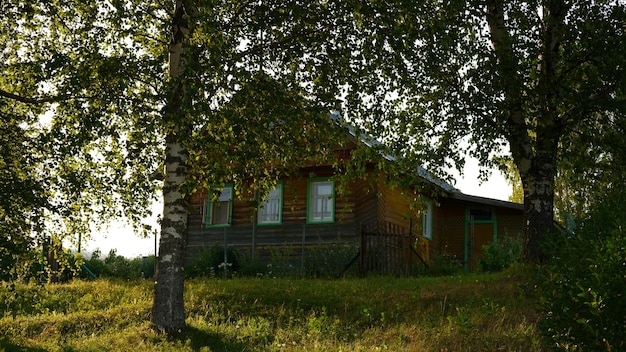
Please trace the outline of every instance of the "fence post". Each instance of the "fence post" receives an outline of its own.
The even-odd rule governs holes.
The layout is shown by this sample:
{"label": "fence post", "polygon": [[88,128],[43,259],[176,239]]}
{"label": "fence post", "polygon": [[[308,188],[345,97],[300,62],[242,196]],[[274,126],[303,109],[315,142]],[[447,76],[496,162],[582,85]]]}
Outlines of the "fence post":
{"label": "fence post", "polygon": [[[254,210],[253,215],[252,231],[251,246],[251,255],[253,262],[255,261],[256,249],[256,240],[258,216],[258,208]],[[254,195],[255,202],[256,201],[258,201],[259,195],[258,190],[255,190]]]}
{"label": "fence post", "polygon": [[406,276],[407,272],[407,263],[406,246],[406,242],[405,229],[402,229],[401,237],[402,245],[401,244],[402,250],[402,267],[403,275]]}
{"label": "fence post", "polygon": [[405,256],[405,261],[404,262],[406,266],[405,268],[405,272],[408,276],[411,269],[411,251],[409,251],[413,248],[413,244],[411,240],[413,239],[413,218],[409,217],[409,233],[406,234],[406,246],[405,248],[406,250],[404,254]]}
{"label": "fence post", "polygon": [[228,267],[227,248],[227,227],[224,227],[223,238],[224,236],[224,278],[225,280],[228,276]]}
{"label": "fence post", "polygon": [[302,235],[302,239],[301,258],[301,276],[304,276],[305,259],[305,255],[306,235],[306,224],[307,223],[303,224]]}
{"label": "fence post", "polygon": [[366,232],[365,225],[361,223],[360,244],[360,264],[359,268],[360,274],[361,276],[365,276],[366,268],[365,269],[366,261]]}

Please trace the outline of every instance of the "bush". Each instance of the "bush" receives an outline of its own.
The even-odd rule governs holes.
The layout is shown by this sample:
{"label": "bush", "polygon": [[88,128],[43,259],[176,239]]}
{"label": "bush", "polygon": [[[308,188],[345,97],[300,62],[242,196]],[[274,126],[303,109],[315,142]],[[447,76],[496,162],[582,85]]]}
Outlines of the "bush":
{"label": "bush", "polygon": [[412,275],[420,276],[424,275],[429,276],[447,276],[456,274],[462,271],[463,267],[459,260],[455,257],[447,254],[440,254],[431,258],[428,264],[428,267],[424,266],[421,262],[416,264],[412,269],[411,272]]}
{"label": "bush", "polygon": [[358,275],[358,262],[356,262],[345,272],[346,267],[359,252],[359,247],[352,243],[346,243],[344,244],[336,244],[324,246],[318,246],[307,249],[305,260],[305,275],[311,277],[322,277],[333,278],[349,274]]}
{"label": "bush", "polygon": [[266,275],[268,270],[267,264],[262,260],[258,254],[253,256],[249,253],[243,252],[244,253],[239,253],[238,260],[240,267],[240,274],[245,277],[261,277]]}
{"label": "bush", "polygon": [[155,259],[154,255],[149,255],[151,256],[138,257],[131,260],[130,264],[134,271],[140,271],[140,278],[149,278],[154,277],[155,273]]}
{"label": "bush", "polygon": [[540,325],[544,335],[552,345],[562,349],[593,351],[600,350],[621,351],[626,349],[626,265],[626,216],[623,212],[623,205],[626,200],[626,196],[619,194],[612,194],[596,207],[589,217],[581,222],[578,232],[575,236],[563,234],[554,237],[547,245],[546,252],[551,258],[542,269],[543,283],[540,287],[540,304],[546,315]]}
{"label": "bush", "polygon": [[79,274],[81,278],[87,279],[91,277],[90,276],[87,270],[94,274],[96,277],[100,277],[104,275],[106,271],[104,262],[100,259],[101,251],[97,249],[91,255],[90,259],[84,261],[82,269]]}
{"label": "bush", "polygon": [[494,272],[501,271],[520,261],[522,252],[522,241],[518,238],[506,237],[499,241],[487,246],[483,246],[483,252],[479,261],[479,265],[482,271],[489,272]]}
{"label": "bush", "polygon": [[185,268],[186,275],[189,277],[215,277],[230,276],[233,272],[237,272],[240,268],[238,254],[233,248],[227,248],[227,263],[224,263],[224,248],[217,245],[201,253],[197,260]]}
{"label": "bush", "polygon": [[117,254],[116,250],[112,249],[106,258],[100,259],[101,253],[99,250],[93,252],[90,259],[85,261],[81,267],[80,273],[80,277],[86,279],[92,278],[90,272],[97,277],[118,278],[126,280],[153,277],[154,275],[154,256],[140,257],[129,259]]}

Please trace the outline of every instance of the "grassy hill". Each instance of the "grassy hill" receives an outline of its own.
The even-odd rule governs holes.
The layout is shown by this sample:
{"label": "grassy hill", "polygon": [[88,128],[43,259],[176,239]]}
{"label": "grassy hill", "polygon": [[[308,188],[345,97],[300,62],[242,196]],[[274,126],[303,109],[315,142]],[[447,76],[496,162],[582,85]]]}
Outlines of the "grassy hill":
{"label": "grassy hill", "polygon": [[367,351],[375,350],[406,351],[538,351],[544,349],[537,326],[540,317],[536,311],[533,279],[530,270],[514,267],[504,272],[493,274],[466,274],[444,277],[405,278],[385,277],[356,278],[333,280],[272,278],[196,279],[186,283],[186,304],[188,329],[172,340],[151,330],[149,323],[153,283],[146,281],[79,281],[62,285],[3,285],[0,289],[0,350],[43,351]]}

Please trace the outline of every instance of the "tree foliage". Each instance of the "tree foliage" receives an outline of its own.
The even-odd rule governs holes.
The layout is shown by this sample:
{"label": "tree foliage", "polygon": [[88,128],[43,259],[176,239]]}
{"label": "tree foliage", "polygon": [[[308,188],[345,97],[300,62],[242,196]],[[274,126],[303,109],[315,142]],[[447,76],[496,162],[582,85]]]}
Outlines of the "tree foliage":
{"label": "tree foliage", "polygon": [[0,83],[1,105],[9,110],[2,118],[23,131],[23,143],[16,143],[16,152],[25,156],[23,170],[30,172],[25,178],[31,185],[22,188],[45,201],[36,203],[26,196],[20,199],[31,204],[38,219],[46,221],[46,226],[34,231],[43,236],[87,235],[100,224],[92,219],[105,220],[125,215],[138,225],[144,216],[158,186],[150,177],[160,162],[162,151],[158,146],[161,140],[154,130],[159,127],[154,122],[160,98],[154,86],[160,84],[158,77],[163,75],[161,67],[147,52],[133,52],[129,32],[123,29],[128,23],[112,4],[95,5],[78,2],[38,2],[10,1],[4,8],[0,37],[4,48],[1,54],[2,79]]}
{"label": "tree foliage", "polygon": [[567,350],[598,350],[617,351],[626,348],[625,330],[626,324],[626,305],[622,295],[626,287],[626,278],[624,274],[626,237],[624,231],[626,220],[623,210],[623,204],[626,199],[622,190],[624,186],[624,179],[611,181],[613,186],[605,190],[602,197],[589,204],[587,209],[574,233],[563,234],[549,240],[547,250],[551,259],[540,270],[542,278],[539,288],[541,309],[546,313],[540,324],[544,336],[551,345]]}
{"label": "tree foliage", "polygon": [[[1,53],[0,108],[12,109],[12,127],[36,130],[27,137],[36,147],[35,160],[23,160],[31,169],[25,179],[46,190],[44,204],[31,205],[58,227],[46,226],[47,233],[80,233],[89,231],[93,218],[106,219],[126,214],[139,227],[157,190],[162,187],[165,200],[153,321],[158,328],[174,333],[184,326],[182,284],[188,195],[198,189],[228,180],[266,190],[286,168],[267,169],[266,164],[293,166],[310,155],[327,155],[336,139],[327,122],[330,111],[340,111],[343,117],[384,141],[391,155],[399,156],[410,170],[423,163],[433,171],[462,166],[464,153],[476,156],[485,166],[508,147],[521,176],[529,225],[527,249],[528,259],[541,259],[538,244],[542,232],[552,221],[553,190],[557,164],[570,159],[567,136],[585,141],[624,117],[624,4],[612,1],[452,1],[445,3],[430,1],[202,1],[147,2],[136,0],[33,2],[10,0],[4,11],[0,36],[5,48]],[[47,111],[50,121],[39,119]],[[23,142],[16,150],[28,151]]]}
{"label": "tree foliage", "polygon": [[[522,180],[527,228],[525,244],[525,260],[544,260],[539,244],[552,225],[555,181],[558,166],[569,167],[576,165],[585,147],[591,148],[591,141],[599,141],[603,132],[624,119],[625,57],[625,4],[617,1],[495,1],[407,2],[400,1],[385,5],[373,2],[363,6],[375,14],[362,30],[368,50],[376,46],[383,49],[362,52],[368,63],[362,81],[377,71],[376,85],[354,85],[360,89],[350,91],[347,100],[357,106],[364,95],[370,97],[375,108],[361,113],[366,126],[373,131],[385,131],[392,146],[397,146],[398,153],[428,161],[431,171],[448,166],[462,167],[465,152],[475,156],[485,165],[493,165],[497,154],[510,152]],[[379,109],[384,109],[386,118],[380,119]],[[577,140],[576,149],[570,144]]]}
{"label": "tree foliage", "polygon": [[[341,85],[324,76],[346,51],[331,56],[323,40],[336,24],[336,4],[291,2],[257,3],[238,1],[147,3],[141,1],[67,2],[27,2],[16,0],[7,5],[1,36],[6,48],[2,53],[2,70],[6,78],[0,87],[2,102],[26,111],[16,116],[16,125],[35,126],[40,159],[31,165],[37,171],[28,176],[45,184],[47,204],[35,206],[47,223],[44,236],[89,233],[96,218],[102,221],[125,214],[138,226],[156,192],[162,185],[165,199],[161,241],[158,285],[155,296],[155,307],[166,307],[157,298],[183,297],[181,292],[161,292],[158,287],[182,287],[168,284],[167,277],[182,279],[182,269],[187,195],[198,188],[222,182],[226,177],[267,189],[280,170],[266,173],[267,162],[291,165],[306,155],[328,155],[328,144],[320,142],[334,135],[327,126],[329,112],[334,108]],[[176,323],[155,321],[155,325],[169,332],[177,331],[185,321],[177,318]],[[157,181],[160,172],[165,172],[164,183]]]}
{"label": "tree foliage", "polygon": [[33,228],[41,228],[40,209],[48,204],[46,196],[46,189],[42,179],[37,173],[36,165],[39,161],[37,153],[38,145],[30,138],[33,131],[27,126],[21,125],[15,117],[13,109],[6,102],[0,101],[0,113],[2,117],[0,133],[0,280],[8,280],[16,277],[20,268],[28,267],[28,259],[31,253],[33,240],[31,233]]}

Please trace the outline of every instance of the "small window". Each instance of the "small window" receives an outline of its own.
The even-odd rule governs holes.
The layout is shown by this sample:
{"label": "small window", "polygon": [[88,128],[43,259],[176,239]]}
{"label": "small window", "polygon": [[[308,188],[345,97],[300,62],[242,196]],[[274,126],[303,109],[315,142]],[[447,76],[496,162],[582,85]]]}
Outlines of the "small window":
{"label": "small window", "polygon": [[308,221],[311,223],[330,223],[334,222],[334,182],[325,180],[323,181],[309,181],[308,196]]}
{"label": "small window", "polygon": [[283,205],[282,197],[283,199],[282,185],[280,182],[276,187],[269,192],[266,198],[260,205],[258,211],[258,224],[280,224],[282,221],[282,203]]}
{"label": "small window", "polygon": [[219,198],[214,200],[212,194],[210,194],[208,199],[206,202],[204,212],[204,221],[207,227],[223,226],[227,226],[231,224],[232,212],[232,200],[233,190],[232,186],[222,187],[220,191]]}
{"label": "small window", "polygon": [[433,222],[433,202],[429,200],[425,202],[422,217],[422,237],[432,240]]}
{"label": "small window", "polygon": [[473,219],[473,221],[492,221],[493,219],[492,212],[490,209],[478,208],[473,208],[475,209],[470,209],[470,219]]}

